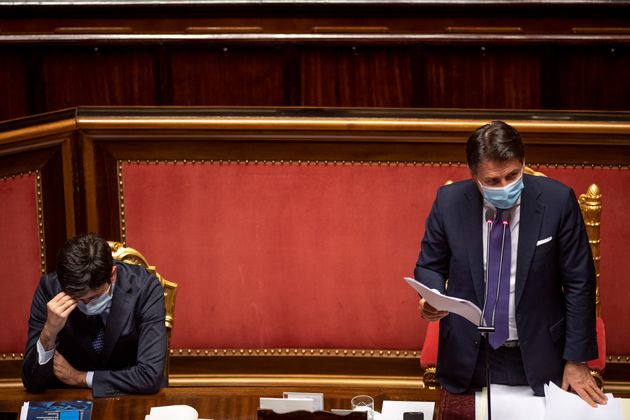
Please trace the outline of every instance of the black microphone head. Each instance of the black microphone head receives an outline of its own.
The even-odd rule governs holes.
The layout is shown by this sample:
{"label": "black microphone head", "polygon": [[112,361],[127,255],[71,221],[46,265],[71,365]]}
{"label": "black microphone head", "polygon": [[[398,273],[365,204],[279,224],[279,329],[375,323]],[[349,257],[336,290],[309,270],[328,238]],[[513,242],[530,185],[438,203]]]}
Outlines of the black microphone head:
{"label": "black microphone head", "polygon": [[494,209],[487,209],[485,213],[485,218],[486,222],[493,222],[495,218],[496,213]]}
{"label": "black microphone head", "polygon": [[511,213],[507,210],[504,210],[502,213],[502,222],[510,224],[508,223],[511,221],[512,217]]}

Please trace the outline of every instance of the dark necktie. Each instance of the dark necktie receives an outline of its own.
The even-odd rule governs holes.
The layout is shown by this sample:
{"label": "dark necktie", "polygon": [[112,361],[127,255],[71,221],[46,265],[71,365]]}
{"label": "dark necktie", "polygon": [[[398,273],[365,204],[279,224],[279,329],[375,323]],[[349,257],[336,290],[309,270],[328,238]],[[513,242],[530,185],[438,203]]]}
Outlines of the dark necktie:
{"label": "dark necktie", "polygon": [[94,351],[99,354],[101,353],[104,347],[105,327],[101,315],[96,315],[91,317],[90,321],[91,335],[91,344]]}
{"label": "dark necktie", "polygon": [[[497,209],[497,216],[492,226],[490,237],[488,264],[488,299],[485,316],[486,325],[492,326],[492,317],[494,312],[494,322],[495,332],[490,334],[489,341],[491,346],[496,349],[502,345],[509,337],[508,324],[510,278],[511,254],[511,237],[509,223],[504,221],[502,214],[509,210]],[[500,288],[498,292],[496,291],[500,283]]]}

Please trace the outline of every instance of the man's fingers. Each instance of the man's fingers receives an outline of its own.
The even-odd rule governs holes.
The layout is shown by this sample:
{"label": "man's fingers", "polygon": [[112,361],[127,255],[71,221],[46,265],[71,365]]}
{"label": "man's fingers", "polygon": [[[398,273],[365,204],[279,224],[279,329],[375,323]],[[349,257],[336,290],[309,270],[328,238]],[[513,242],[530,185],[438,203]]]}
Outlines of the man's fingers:
{"label": "man's fingers", "polygon": [[578,388],[580,389],[575,389],[576,393],[587,403],[591,406],[593,407],[597,407],[597,405],[586,390],[583,388]]}
{"label": "man's fingers", "polygon": [[67,318],[72,311],[76,308],[77,304],[77,302],[73,301],[65,308],[61,314],[62,317]]}
{"label": "man's fingers", "polygon": [[593,379],[592,383],[589,384],[586,389],[590,396],[592,400],[596,402],[598,404],[605,405],[607,402],[607,397],[597,385]]}

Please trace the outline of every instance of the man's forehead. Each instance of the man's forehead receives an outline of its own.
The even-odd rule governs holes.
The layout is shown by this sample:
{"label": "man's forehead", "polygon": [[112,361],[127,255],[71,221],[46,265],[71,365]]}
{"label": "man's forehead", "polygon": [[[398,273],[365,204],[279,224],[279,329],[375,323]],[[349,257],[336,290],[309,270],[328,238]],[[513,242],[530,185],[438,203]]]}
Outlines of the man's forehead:
{"label": "man's forehead", "polygon": [[478,166],[477,171],[478,176],[499,176],[508,174],[514,171],[519,171],[522,167],[521,162],[516,159],[510,159],[512,160],[500,161],[492,161],[488,160],[480,162]]}

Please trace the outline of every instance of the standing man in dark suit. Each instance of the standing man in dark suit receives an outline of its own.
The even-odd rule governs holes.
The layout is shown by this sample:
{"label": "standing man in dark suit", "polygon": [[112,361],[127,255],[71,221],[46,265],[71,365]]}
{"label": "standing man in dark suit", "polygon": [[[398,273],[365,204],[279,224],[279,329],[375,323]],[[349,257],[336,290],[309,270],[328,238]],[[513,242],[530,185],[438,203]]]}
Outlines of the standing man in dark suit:
{"label": "standing man in dark suit", "polygon": [[[595,301],[596,278],[590,247],[576,197],[571,189],[552,179],[524,174],[524,147],[519,133],[505,122],[496,121],[478,128],[467,141],[467,160],[473,179],[451,184],[440,188],[427,221],[419,258],[415,270],[415,279],[447,295],[469,300],[485,310],[485,325],[495,325],[496,331],[489,336],[492,383],[511,385],[529,385],[536,395],[543,395],[545,383],[552,381],[566,390],[570,388],[591,405],[606,404],[606,398],[596,384],[584,362],[597,357]],[[440,320],[437,377],[443,388],[452,393],[460,393],[486,385],[484,340],[476,326],[458,315],[437,311],[421,298],[420,309],[422,317],[430,321]]]}
{"label": "standing man in dark suit", "polygon": [[29,392],[40,392],[50,387],[91,387],[94,397],[154,393],[167,383],[163,375],[167,343],[163,289],[156,277],[151,275],[142,267],[113,261],[110,247],[104,239],[92,234],[84,234],[67,241],[59,253],[57,261],[57,272],[42,276],[32,302],[22,376],[23,383]]}

